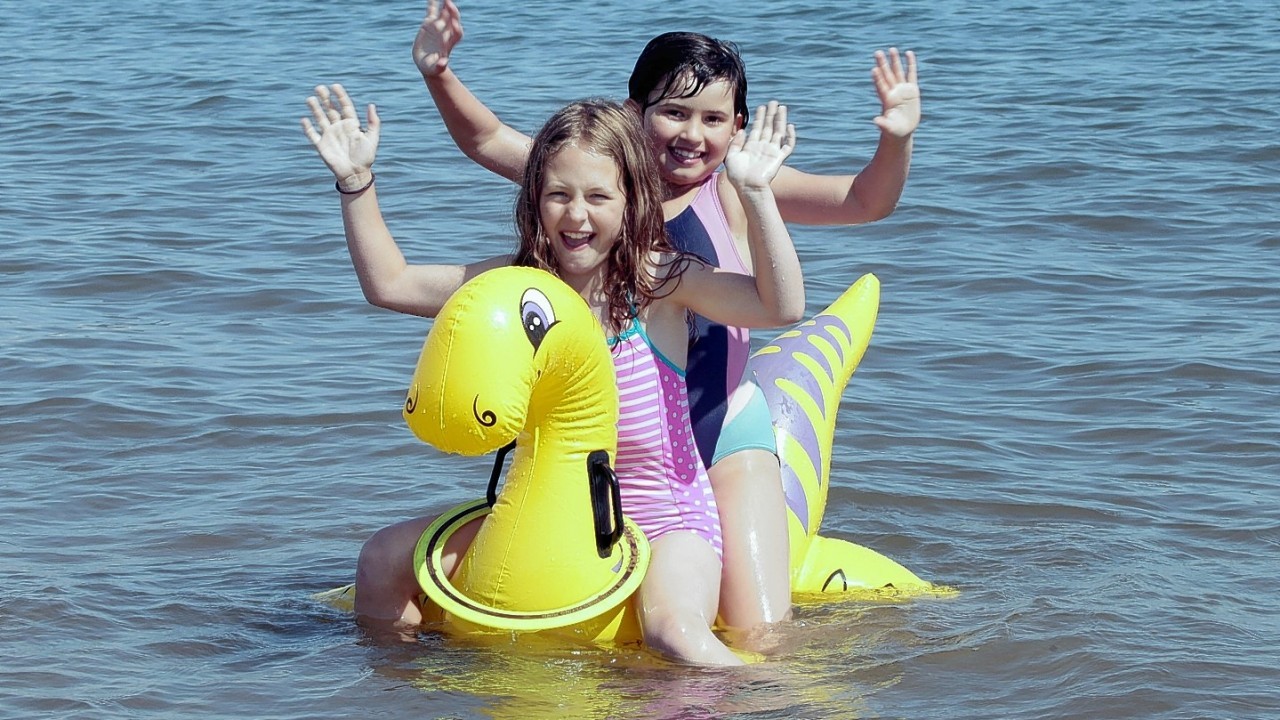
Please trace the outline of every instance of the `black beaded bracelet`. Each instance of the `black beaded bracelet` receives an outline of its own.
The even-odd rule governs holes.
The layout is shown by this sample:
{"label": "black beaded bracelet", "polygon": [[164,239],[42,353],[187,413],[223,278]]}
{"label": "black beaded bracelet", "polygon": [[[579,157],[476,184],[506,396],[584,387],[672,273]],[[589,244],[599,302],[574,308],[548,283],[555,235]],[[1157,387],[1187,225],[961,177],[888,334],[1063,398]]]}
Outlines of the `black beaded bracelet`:
{"label": "black beaded bracelet", "polygon": [[340,193],[346,195],[355,195],[361,193],[369,188],[373,185],[376,176],[371,172],[370,180],[363,186],[354,190],[344,190],[340,184],[340,180],[335,180],[335,189]]}

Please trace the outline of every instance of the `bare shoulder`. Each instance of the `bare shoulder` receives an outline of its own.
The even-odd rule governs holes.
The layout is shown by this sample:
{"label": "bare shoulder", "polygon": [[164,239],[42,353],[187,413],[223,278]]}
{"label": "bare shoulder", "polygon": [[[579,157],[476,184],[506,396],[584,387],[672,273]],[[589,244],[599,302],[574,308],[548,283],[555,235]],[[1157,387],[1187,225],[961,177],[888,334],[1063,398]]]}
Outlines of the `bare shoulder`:
{"label": "bare shoulder", "polygon": [[474,276],[489,270],[512,265],[514,260],[514,255],[510,254],[494,256],[478,262],[472,263],[467,266],[470,271],[469,275]]}

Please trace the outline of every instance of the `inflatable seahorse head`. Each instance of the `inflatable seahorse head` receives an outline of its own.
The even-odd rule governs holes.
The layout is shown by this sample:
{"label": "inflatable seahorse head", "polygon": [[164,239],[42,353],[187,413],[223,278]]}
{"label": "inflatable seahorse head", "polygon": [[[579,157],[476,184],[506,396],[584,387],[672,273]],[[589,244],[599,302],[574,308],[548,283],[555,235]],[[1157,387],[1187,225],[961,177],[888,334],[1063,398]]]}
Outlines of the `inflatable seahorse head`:
{"label": "inflatable seahorse head", "polygon": [[[587,385],[587,392],[570,395],[590,402],[607,393],[609,386],[590,376],[590,356],[604,350],[603,344],[582,343],[580,337],[603,335],[585,303],[571,288],[544,272],[529,268],[505,268],[478,276],[455,293],[442,308],[425,343],[410,386],[403,414],[415,436],[445,452],[473,455],[492,453],[516,438],[525,428],[538,383],[546,375],[547,383],[541,389],[544,401],[553,384]],[[597,442],[611,454],[615,441],[602,436]],[[608,403],[587,408],[594,415],[608,412]]]}
{"label": "inflatable seahorse head", "polygon": [[[514,458],[496,502],[467,503],[442,516],[422,537],[417,552],[418,578],[427,596],[454,618],[491,628],[533,630],[570,626],[583,621],[609,624],[600,615],[619,609],[644,576],[649,548],[640,530],[622,518],[616,480],[609,469],[616,449],[618,402],[614,370],[601,327],[583,299],[555,276],[533,268],[507,267],[483,273],[462,286],[443,307],[425,341],[402,412],[414,435],[443,451],[471,455],[489,454],[515,440]],[[464,523],[483,516],[482,527],[452,578],[446,578],[438,565],[444,540]],[[598,629],[582,631],[596,638]]]}

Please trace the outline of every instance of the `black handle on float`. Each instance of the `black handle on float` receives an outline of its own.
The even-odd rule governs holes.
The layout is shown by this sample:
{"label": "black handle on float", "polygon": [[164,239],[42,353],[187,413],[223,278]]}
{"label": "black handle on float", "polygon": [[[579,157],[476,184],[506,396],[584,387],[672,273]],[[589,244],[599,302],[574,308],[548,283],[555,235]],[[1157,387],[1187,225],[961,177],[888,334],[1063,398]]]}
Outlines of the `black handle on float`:
{"label": "black handle on float", "polygon": [[494,464],[486,495],[488,506],[493,507],[496,502],[497,491],[497,487],[506,455],[517,445],[514,440],[498,450],[496,455]]}
{"label": "black handle on float", "polygon": [[612,546],[622,537],[623,525],[620,490],[617,478],[609,462],[609,454],[603,450],[598,450],[588,454],[587,467],[598,555],[602,558],[608,558],[612,553]]}

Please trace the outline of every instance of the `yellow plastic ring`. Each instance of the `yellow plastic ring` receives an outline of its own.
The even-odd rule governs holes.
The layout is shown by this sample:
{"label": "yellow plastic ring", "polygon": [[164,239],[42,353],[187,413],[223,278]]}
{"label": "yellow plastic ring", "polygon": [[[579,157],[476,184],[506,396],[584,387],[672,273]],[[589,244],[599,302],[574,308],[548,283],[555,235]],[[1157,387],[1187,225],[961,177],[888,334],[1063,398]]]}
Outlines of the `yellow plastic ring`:
{"label": "yellow plastic ring", "polygon": [[651,552],[641,530],[629,519],[624,517],[622,538],[614,545],[617,572],[612,582],[571,605],[558,608],[535,611],[515,611],[490,607],[472,600],[452,585],[442,568],[443,549],[448,538],[466,523],[488,514],[490,509],[484,498],[458,505],[435,520],[421,535],[415,547],[414,568],[419,585],[430,600],[447,612],[467,622],[500,630],[533,631],[561,628],[591,620],[615,608],[629,598],[642,582],[649,565]]}

